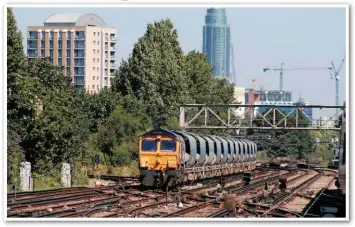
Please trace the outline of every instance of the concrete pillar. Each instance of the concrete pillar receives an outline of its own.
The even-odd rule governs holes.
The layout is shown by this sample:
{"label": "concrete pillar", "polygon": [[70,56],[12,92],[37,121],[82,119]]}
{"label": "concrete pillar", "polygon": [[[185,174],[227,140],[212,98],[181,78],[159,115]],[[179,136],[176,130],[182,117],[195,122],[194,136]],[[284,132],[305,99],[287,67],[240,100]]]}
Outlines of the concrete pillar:
{"label": "concrete pillar", "polygon": [[29,162],[21,162],[20,165],[20,189],[23,191],[32,191],[33,189],[33,180],[31,174],[31,163]]}
{"label": "concrete pillar", "polygon": [[71,187],[71,181],[70,164],[68,163],[62,163],[61,176],[61,180],[63,188],[64,187]]}

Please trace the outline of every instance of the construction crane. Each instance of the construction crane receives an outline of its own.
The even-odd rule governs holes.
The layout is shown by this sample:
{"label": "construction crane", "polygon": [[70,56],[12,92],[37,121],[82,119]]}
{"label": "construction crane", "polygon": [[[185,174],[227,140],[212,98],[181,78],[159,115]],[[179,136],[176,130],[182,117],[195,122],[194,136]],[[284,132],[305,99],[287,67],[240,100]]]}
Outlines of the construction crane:
{"label": "construction crane", "polygon": [[264,68],[263,71],[266,72],[269,70],[280,71],[280,91],[283,91],[283,75],[285,70],[289,71],[292,70],[332,70],[332,68],[328,67],[311,68],[283,68],[284,64],[285,63],[281,63],[281,67],[279,68],[274,69],[268,68]]}
{"label": "construction crane", "polygon": [[[344,57],[340,64],[338,68],[339,69],[336,69],[334,64],[332,61],[331,75],[331,79],[335,78],[335,88],[336,92],[335,97],[335,105],[338,106],[339,104],[339,82],[340,76],[339,78],[339,73],[342,68],[345,61],[345,59]],[[338,113],[338,109],[336,109],[336,114]]]}

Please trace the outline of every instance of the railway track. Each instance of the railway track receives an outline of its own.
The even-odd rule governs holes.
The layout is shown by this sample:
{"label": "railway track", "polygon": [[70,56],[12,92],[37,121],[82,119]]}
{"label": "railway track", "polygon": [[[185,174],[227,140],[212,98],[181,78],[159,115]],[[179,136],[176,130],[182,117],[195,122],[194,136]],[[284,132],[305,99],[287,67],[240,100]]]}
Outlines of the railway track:
{"label": "railway track", "polygon": [[[173,190],[167,193],[162,190],[143,190],[137,183],[137,178],[126,177],[104,176],[107,180],[119,182],[118,184],[90,189],[82,187],[31,192],[16,193],[16,200],[14,193],[8,195],[7,201],[8,207],[8,217],[35,217],[39,218],[48,217],[58,218],[65,217],[157,217],[167,218],[176,217],[237,217],[302,217],[301,213],[283,207],[289,200],[298,195],[306,188],[321,178],[327,170],[319,169],[308,170],[279,168],[279,169],[259,168],[255,173],[249,185],[245,183],[242,175],[228,176],[222,183],[217,179],[203,181],[201,186],[194,187],[186,186],[186,188],[177,192]],[[223,208],[223,200],[219,197],[225,193],[230,193],[242,196],[250,195],[253,199],[238,205],[235,214],[228,210]],[[286,185],[297,185],[286,190],[276,190],[268,200],[261,195],[263,185],[277,187],[281,178],[288,184]],[[317,171],[316,176],[311,176],[311,171]],[[178,201],[182,204],[181,208]]]}

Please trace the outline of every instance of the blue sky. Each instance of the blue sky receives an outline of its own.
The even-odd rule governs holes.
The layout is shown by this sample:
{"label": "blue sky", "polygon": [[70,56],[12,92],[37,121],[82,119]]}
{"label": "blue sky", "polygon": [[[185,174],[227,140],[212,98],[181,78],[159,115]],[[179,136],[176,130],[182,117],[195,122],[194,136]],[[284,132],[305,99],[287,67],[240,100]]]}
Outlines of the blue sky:
{"label": "blue sky", "polygon": [[[346,8],[227,8],[227,19],[231,29],[231,39],[234,46],[234,58],[237,81],[237,86],[244,87],[253,87],[249,78],[257,78],[256,87],[265,84],[265,89],[279,89],[279,72],[273,72],[263,73],[262,69],[267,66],[278,69],[281,63],[285,63],[285,68],[314,67],[330,67],[331,61],[335,62],[336,68],[345,56],[346,52]],[[165,18],[171,18],[178,32],[180,44],[185,53],[192,50],[202,51],[202,29],[207,8],[13,8],[20,30],[26,34],[27,26],[42,25],[44,20],[53,13],[94,13],[102,17],[106,24],[117,29],[117,48],[118,62],[128,57],[132,50],[134,43],[143,35],[147,24]],[[284,90],[292,90],[294,100],[299,98],[299,92],[305,100],[314,104],[333,105],[335,101],[335,81],[330,79],[329,71],[285,71],[284,78]],[[340,73],[340,104],[345,100],[345,64]]]}

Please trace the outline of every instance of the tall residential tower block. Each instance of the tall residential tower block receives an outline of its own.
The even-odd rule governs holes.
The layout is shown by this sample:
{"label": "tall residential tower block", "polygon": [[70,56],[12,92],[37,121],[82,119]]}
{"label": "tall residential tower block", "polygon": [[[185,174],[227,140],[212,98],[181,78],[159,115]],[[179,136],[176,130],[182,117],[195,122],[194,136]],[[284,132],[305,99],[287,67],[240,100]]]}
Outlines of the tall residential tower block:
{"label": "tall residential tower block", "polygon": [[207,13],[205,17],[205,25],[203,28],[203,48],[202,52],[207,55],[208,61],[211,65],[213,69],[212,73],[214,77],[230,79],[231,75],[230,64],[231,66],[231,49],[230,32],[230,28],[227,22],[226,9],[209,8],[211,9],[207,9]]}
{"label": "tall residential tower block", "polygon": [[55,65],[62,66],[66,74],[70,76],[74,85],[84,88],[88,93],[97,93],[101,88],[110,86],[113,78],[113,73],[116,68],[116,29],[107,27],[102,18],[94,14],[53,14],[46,19],[43,26],[29,26],[27,38],[27,54],[28,58],[45,58],[49,57],[51,62]]}

